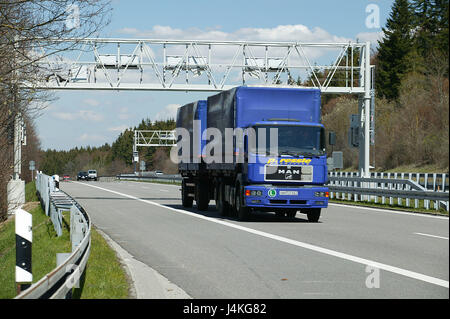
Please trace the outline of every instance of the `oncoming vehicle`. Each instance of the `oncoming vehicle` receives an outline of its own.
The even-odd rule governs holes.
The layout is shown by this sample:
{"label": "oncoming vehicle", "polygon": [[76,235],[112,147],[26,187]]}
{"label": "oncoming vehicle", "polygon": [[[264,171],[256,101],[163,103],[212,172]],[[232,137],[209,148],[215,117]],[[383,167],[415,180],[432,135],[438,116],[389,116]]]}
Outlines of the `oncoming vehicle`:
{"label": "oncoming vehicle", "polygon": [[88,173],[84,171],[80,171],[77,175],[77,181],[84,180],[88,180]]}
{"label": "oncoming vehicle", "polygon": [[88,170],[88,180],[93,180],[97,181],[97,171],[95,170]]}

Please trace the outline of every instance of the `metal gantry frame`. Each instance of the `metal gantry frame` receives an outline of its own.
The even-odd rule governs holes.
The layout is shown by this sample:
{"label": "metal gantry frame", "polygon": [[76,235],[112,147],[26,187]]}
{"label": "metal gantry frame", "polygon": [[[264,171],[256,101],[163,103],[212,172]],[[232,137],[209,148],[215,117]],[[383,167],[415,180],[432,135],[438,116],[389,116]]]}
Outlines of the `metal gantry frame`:
{"label": "metal gantry frame", "polygon": [[[349,42],[343,43],[260,42],[250,41],[163,40],[153,39],[92,39],[63,39],[42,41],[62,42],[66,45],[73,43],[77,50],[66,51],[41,59],[39,64],[46,73],[42,80],[32,84],[23,83],[23,85],[37,89],[62,90],[140,90],[175,91],[223,91],[242,85],[268,86],[281,84],[288,87],[303,87],[296,84],[297,78],[308,79],[308,87],[319,88],[323,94],[357,94],[360,98],[360,176],[369,176],[370,119],[371,94],[373,90],[370,61],[370,42],[360,43]],[[36,40],[35,53],[46,57],[44,46]],[[332,61],[328,65],[324,60]]]}
{"label": "metal gantry frame", "polygon": [[176,146],[176,141],[175,130],[134,130],[134,142],[133,151],[137,151],[137,147],[140,146],[154,147],[163,146]]}
{"label": "metal gantry frame", "polygon": [[[220,91],[247,84],[260,85],[276,84],[287,78],[295,80],[295,76],[309,77],[313,87],[320,88],[323,93],[364,93],[366,60],[358,58],[368,43],[315,43],[281,42],[228,41],[126,39],[74,39],[52,40],[67,43],[73,42],[77,44],[78,51],[65,51],[56,56],[46,57],[39,64],[48,70],[44,79],[32,87],[51,89],[122,90],[170,90],[193,91]],[[44,45],[37,40],[35,50],[37,55],[46,56]],[[318,56],[324,56],[332,62],[328,64],[318,63]]]}

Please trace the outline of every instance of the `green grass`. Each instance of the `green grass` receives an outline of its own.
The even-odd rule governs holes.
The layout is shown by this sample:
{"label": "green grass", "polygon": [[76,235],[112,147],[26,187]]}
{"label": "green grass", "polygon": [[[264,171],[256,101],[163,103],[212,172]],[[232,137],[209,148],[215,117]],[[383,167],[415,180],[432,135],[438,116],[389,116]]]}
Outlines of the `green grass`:
{"label": "green grass", "polygon": [[30,182],[25,185],[25,201],[28,202],[34,202],[38,201],[38,199],[36,193],[36,187],[34,182]]}
{"label": "green grass", "polygon": [[[71,248],[70,241],[70,237],[67,229],[64,229],[62,237],[57,237],[51,221],[44,213],[41,207],[37,205],[34,209],[30,210],[33,220],[32,224],[33,230],[32,259],[33,284],[56,267],[56,253],[70,252]],[[15,274],[15,228],[14,217],[8,221],[4,223],[0,229],[0,280],[2,284],[0,287],[0,299],[11,298],[15,297],[16,293]]]}
{"label": "green grass", "polygon": [[82,290],[81,295],[79,290],[74,290],[73,298],[90,299],[125,299],[130,298],[128,280],[126,274],[115,253],[101,235],[92,228],[91,237],[91,253],[87,264],[87,268],[84,280],[81,281]]}
{"label": "green grass", "polygon": [[[92,227],[91,238],[91,250],[85,274],[81,280],[80,289],[74,289],[73,298],[90,299],[117,299],[130,298],[129,285],[126,273],[114,251],[100,234]],[[56,253],[71,253],[70,230],[70,212],[63,212],[63,236],[57,237],[50,218],[45,215],[38,202],[28,202],[23,208],[32,214],[33,239],[32,252],[32,262],[33,284],[56,267]],[[14,217],[0,225],[0,299],[9,299],[16,297],[15,268],[15,223]],[[34,183],[28,183],[26,187],[26,201],[36,199]]]}

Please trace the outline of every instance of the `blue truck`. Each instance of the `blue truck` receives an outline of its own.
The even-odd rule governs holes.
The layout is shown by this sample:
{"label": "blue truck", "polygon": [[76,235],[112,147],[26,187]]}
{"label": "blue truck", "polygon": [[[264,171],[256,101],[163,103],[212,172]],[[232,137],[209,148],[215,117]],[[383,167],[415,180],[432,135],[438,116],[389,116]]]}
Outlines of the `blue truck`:
{"label": "blue truck", "polygon": [[198,211],[208,210],[210,200],[215,200],[216,208],[222,216],[237,215],[239,220],[247,220],[254,211],[273,211],[279,216],[294,218],[297,212],[306,214],[309,222],[318,222],[322,209],[328,206],[329,191],[326,185],[328,178],[325,144],[325,134],[324,127],[321,123],[321,94],[320,89],[240,86],[179,108],[177,115],[177,130],[184,129],[184,139],[189,142],[178,140],[178,150],[181,161],[178,168],[183,178],[181,190],[182,203],[183,207],[192,207],[195,199]]}

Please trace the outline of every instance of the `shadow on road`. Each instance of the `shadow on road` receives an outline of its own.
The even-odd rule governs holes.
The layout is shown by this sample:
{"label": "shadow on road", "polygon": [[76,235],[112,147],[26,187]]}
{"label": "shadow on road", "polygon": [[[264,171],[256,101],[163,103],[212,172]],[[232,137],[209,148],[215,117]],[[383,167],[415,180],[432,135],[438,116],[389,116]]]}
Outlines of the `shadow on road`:
{"label": "shadow on road", "polygon": [[[267,212],[263,212],[257,211],[251,213],[249,218],[246,222],[256,222],[289,223],[309,223],[305,214],[297,213],[296,217],[292,218],[276,216],[275,213]],[[204,216],[214,218],[233,221],[238,221],[237,215],[225,216],[221,216],[217,211],[214,205],[209,205],[207,211],[198,211],[195,206],[195,205],[191,208],[186,208],[179,204],[164,204],[164,206],[170,207],[176,209],[184,210]]]}
{"label": "shadow on road", "polygon": [[[278,223],[308,223],[307,216],[298,212],[295,218],[290,218],[283,216],[276,216],[275,213],[269,212],[256,211],[251,213],[250,216],[246,222]],[[165,203],[157,202],[158,204],[172,208],[187,211],[207,217],[225,220],[238,221],[236,214],[231,213],[230,216],[221,216],[217,211],[214,205],[209,205],[207,211],[198,211],[195,205],[191,208],[184,208],[181,204]],[[76,200],[110,200],[133,201],[136,199],[126,197],[84,196],[81,196],[73,198]],[[169,197],[165,198],[159,197],[138,197],[139,199],[151,201],[170,200],[178,200],[178,198]],[[320,220],[319,222],[315,224],[320,224]]]}

